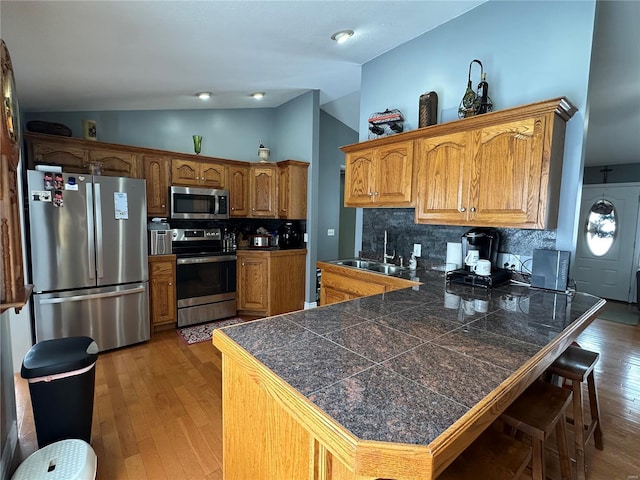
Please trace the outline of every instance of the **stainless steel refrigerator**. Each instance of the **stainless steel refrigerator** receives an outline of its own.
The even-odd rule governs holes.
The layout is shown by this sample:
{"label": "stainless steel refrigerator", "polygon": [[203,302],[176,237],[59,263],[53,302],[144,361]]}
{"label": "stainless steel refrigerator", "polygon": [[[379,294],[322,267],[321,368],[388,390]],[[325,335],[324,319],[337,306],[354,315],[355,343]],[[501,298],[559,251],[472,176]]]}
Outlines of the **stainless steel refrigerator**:
{"label": "stainless steel refrigerator", "polygon": [[34,329],[36,342],[48,339],[85,335],[95,339],[101,351],[141,342],[150,339],[148,299],[147,235],[146,228],[146,189],[144,180],[91,175],[27,171],[27,182],[31,280],[34,285]]}

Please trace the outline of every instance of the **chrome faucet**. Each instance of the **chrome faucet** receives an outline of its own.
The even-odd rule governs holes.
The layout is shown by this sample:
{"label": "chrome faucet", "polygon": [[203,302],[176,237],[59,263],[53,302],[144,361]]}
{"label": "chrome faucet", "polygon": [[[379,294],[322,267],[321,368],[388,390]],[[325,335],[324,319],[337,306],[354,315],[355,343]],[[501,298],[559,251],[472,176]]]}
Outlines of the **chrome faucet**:
{"label": "chrome faucet", "polygon": [[384,234],[384,238],[383,257],[383,262],[387,264],[387,260],[392,260],[395,256],[395,249],[393,254],[388,256],[387,251],[387,231],[385,228]]}

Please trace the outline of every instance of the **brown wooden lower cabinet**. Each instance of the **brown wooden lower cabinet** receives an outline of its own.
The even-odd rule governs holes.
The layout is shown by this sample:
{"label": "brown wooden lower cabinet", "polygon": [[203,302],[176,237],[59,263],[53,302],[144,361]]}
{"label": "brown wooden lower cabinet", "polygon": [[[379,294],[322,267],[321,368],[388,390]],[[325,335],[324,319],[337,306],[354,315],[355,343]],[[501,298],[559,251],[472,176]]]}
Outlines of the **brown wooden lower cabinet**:
{"label": "brown wooden lower cabinet", "polygon": [[[412,445],[360,440],[268,369],[218,330],[214,334],[214,344],[223,354],[222,370],[223,386],[222,410],[223,448],[223,476],[224,480],[249,479],[263,480],[270,479],[381,480],[379,472],[384,471],[388,480],[395,478],[413,480],[431,477],[430,451],[423,445]],[[251,452],[249,458],[241,452]]]}
{"label": "brown wooden lower cabinet", "polygon": [[409,287],[420,283],[395,277],[392,277],[357,269],[345,267],[325,262],[317,262],[317,267],[321,269],[321,281],[320,304],[325,305],[395,290]]}
{"label": "brown wooden lower cabinet", "polygon": [[307,249],[293,249],[289,250],[261,251],[257,250],[237,250],[237,301],[239,314],[263,316],[269,316],[304,309],[306,259]]}
{"label": "brown wooden lower cabinet", "polygon": [[176,255],[158,255],[148,257],[149,268],[150,308],[150,314],[152,331],[161,327],[168,328],[175,325],[177,318],[177,314],[176,285],[175,281],[176,275]]}
{"label": "brown wooden lower cabinet", "polygon": [[[350,465],[344,463],[318,438],[285,407],[276,399],[285,387],[279,384],[260,385],[267,379],[258,380],[246,371],[254,368],[240,367],[239,363],[226,355],[223,364],[223,375],[225,387],[223,391],[223,422],[224,440],[223,445],[224,479],[303,479],[311,478],[324,479],[359,480],[367,477],[355,476]],[[242,451],[251,452],[251,460],[237,453]],[[250,356],[247,360],[251,365],[254,361]],[[248,432],[255,432],[259,437]]]}

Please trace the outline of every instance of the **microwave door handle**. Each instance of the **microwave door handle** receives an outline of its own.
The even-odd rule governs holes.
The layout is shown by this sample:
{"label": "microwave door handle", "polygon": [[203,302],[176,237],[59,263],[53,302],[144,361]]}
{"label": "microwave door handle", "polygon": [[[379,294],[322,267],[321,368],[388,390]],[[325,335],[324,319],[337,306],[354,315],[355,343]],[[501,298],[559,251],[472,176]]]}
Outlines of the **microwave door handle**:
{"label": "microwave door handle", "polygon": [[95,279],[95,271],[96,267],[95,260],[95,242],[94,219],[93,194],[93,188],[91,183],[85,183],[86,191],[86,201],[87,245],[88,267],[89,279]]}
{"label": "microwave door handle", "polygon": [[103,251],[103,229],[102,222],[101,187],[99,183],[94,183],[96,198],[95,202],[96,204],[95,214],[96,220],[96,225],[95,229],[96,233],[96,237],[95,241],[96,245],[97,273],[98,278],[102,278],[104,276]]}

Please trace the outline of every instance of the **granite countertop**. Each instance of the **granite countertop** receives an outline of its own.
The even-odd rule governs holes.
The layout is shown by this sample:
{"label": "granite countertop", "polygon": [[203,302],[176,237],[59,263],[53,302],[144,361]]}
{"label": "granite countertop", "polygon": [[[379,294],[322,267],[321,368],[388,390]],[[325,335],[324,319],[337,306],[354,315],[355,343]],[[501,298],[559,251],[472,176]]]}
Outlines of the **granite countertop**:
{"label": "granite countertop", "polygon": [[509,377],[573,322],[604,301],[588,294],[568,295],[509,284],[489,290],[477,287],[446,283],[442,272],[423,270],[418,273],[423,285],[308,310],[277,316],[224,328],[223,332],[277,375],[360,439],[425,445],[431,442]]}
{"label": "granite countertop", "polygon": [[305,250],[306,247],[288,248],[282,248],[278,246],[260,247],[251,247],[242,245],[237,247],[236,251],[250,251],[254,252],[258,251],[286,251]]}

